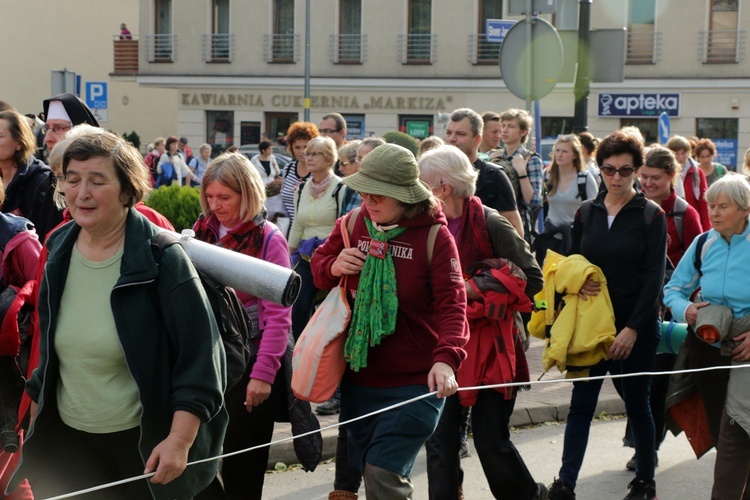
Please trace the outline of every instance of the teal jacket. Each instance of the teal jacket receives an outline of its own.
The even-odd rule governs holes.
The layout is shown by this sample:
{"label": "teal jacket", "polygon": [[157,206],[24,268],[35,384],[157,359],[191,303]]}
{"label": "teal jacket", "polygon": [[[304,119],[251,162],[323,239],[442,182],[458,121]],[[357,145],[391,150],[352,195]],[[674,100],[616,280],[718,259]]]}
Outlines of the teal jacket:
{"label": "teal jacket", "polygon": [[[223,399],[225,384],[225,355],[215,320],[195,269],[180,244],[164,249],[158,266],[150,246],[151,237],[160,230],[131,207],[126,221],[124,250],[120,277],[111,294],[111,305],[116,327],[129,369],[137,384],[143,409],[140,421],[141,438],[139,446],[144,465],[154,447],[168,436],[174,411],[183,410],[197,415],[202,423],[189,455],[189,461],[220,455],[228,418]],[[40,363],[27,384],[27,391],[39,406],[36,419],[24,444],[22,463],[11,482],[12,486],[34,468],[34,460],[45,460],[45,444],[60,422],[57,413],[56,389],[59,375],[59,362],[54,347],[56,322],[73,248],[81,228],[73,221],[55,231],[47,241],[49,253],[39,294],[40,348]],[[218,460],[187,468],[181,476],[167,485],[150,485],[155,499],[192,497],[210,483],[217,471]]]}

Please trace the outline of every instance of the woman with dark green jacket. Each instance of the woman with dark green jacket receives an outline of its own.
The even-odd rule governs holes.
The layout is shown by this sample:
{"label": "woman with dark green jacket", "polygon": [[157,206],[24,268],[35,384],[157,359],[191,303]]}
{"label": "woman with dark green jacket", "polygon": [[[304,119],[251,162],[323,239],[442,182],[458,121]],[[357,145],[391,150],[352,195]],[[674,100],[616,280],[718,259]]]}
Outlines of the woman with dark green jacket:
{"label": "woman with dark green jacket", "polygon": [[11,484],[28,477],[35,496],[44,498],[152,472],[154,477],[99,491],[100,498],[191,498],[207,486],[216,475],[218,460],[186,468],[187,462],[219,455],[228,417],[224,407],[225,365],[224,352],[210,306],[193,265],[179,244],[163,249],[157,265],[150,239],[159,230],[133,208],[150,186],[136,150],[112,133],[101,133],[80,137],[64,152],[62,189],[74,220],[53,232],[47,242],[49,252],[39,296],[40,363],[26,387],[33,400],[31,429],[23,450],[22,463]]}

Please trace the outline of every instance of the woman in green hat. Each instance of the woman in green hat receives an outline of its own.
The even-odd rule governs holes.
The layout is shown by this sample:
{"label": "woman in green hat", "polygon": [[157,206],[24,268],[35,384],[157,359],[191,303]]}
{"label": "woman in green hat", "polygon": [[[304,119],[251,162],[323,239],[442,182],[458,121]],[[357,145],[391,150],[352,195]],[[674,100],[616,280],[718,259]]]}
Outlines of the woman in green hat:
{"label": "woman in green hat", "polygon": [[[342,422],[433,391],[437,394],[348,425],[349,464],[362,470],[368,498],[410,498],[413,489],[409,476],[417,454],[436,427],[446,397],[455,393],[458,388],[455,372],[466,355],[463,347],[468,338],[465,289],[456,245],[447,227],[447,221],[429,187],[420,181],[417,163],[411,152],[401,146],[387,144],[373,150],[362,162],[359,172],[345,178],[342,182],[362,195],[363,205],[347,216],[352,248],[344,248],[340,226],[336,227],[324,245],[318,248],[311,262],[316,286],[324,290],[336,286],[341,276],[348,275],[347,286],[352,313],[345,350],[348,365],[342,381]],[[337,498],[356,498],[356,494],[342,492]]]}

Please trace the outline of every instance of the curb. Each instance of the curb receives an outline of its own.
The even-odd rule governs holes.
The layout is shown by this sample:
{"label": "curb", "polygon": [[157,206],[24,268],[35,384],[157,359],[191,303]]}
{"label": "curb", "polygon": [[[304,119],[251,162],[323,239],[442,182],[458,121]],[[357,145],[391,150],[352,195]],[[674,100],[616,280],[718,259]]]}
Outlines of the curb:
{"label": "curb", "polygon": [[[527,407],[517,407],[511,416],[510,423],[511,427],[518,427],[530,425],[536,425],[551,422],[561,422],[566,419],[569,411],[569,402],[562,404],[539,404]],[[269,453],[268,470],[273,470],[276,463],[282,462],[287,465],[298,463],[292,440],[269,447]],[[595,416],[604,412],[611,415],[624,414],[625,410],[624,401],[617,394],[599,398],[595,412]],[[322,431],[323,445],[322,461],[335,457],[335,453],[338,430],[335,428]]]}

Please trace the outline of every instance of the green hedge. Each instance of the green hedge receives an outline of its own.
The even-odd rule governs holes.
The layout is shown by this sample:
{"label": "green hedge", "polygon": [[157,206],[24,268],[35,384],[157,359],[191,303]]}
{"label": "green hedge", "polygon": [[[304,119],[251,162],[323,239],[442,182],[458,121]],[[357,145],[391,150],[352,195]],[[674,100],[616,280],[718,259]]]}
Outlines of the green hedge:
{"label": "green hedge", "polygon": [[175,184],[171,186],[163,186],[157,189],[153,190],[145,201],[145,204],[161,213],[171,222],[177,232],[192,228],[194,224],[201,212],[200,203],[200,190],[196,187],[183,187]]}

